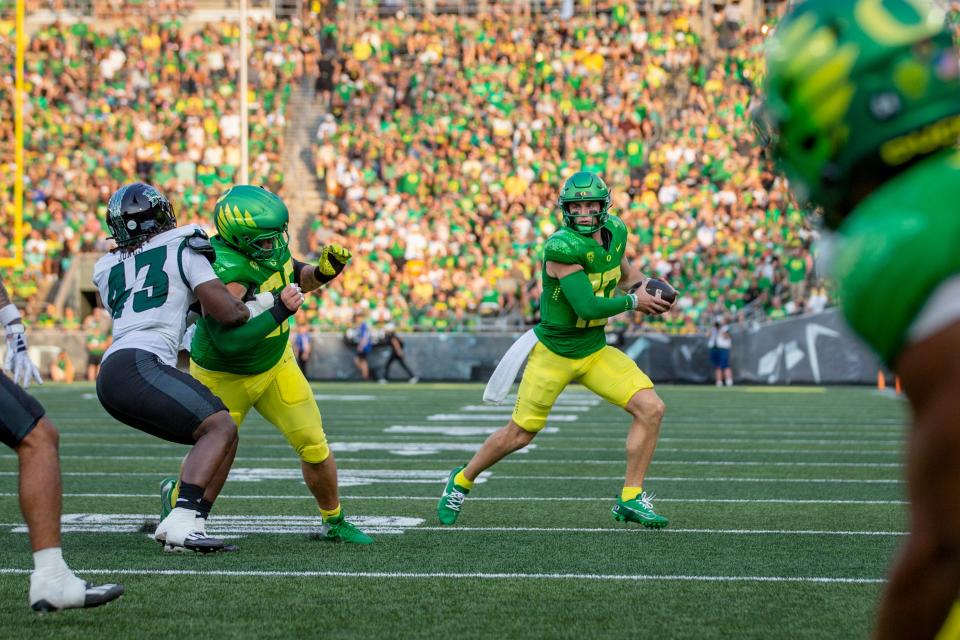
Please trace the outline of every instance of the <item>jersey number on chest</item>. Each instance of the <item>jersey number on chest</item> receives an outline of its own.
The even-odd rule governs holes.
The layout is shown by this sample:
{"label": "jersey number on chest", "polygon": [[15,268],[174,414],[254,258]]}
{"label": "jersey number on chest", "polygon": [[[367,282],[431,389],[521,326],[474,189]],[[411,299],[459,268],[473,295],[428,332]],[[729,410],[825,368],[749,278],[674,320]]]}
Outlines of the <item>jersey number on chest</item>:
{"label": "jersey number on chest", "polygon": [[133,312],[137,313],[162,306],[168,298],[169,279],[164,267],[167,256],[167,246],[161,246],[135,255],[134,263],[134,281],[143,269],[147,270],[142,287],[134,293],[132,288],[127,288],[126,268],[127,261],[118,263],[110,270],[108,278],[108,297],[107,304],[112,311],[112,318],[117,319],[123,314],[129,296],[133,293]]}
{"label": "jersey number on chest", "polygon": [[[607,298],[612,297],[613,292],[621,276],[621,270],[619,266],[601,273],[588,273],[587,275],[591,283],[594,293],[598,297],[602,297]],[[607,322],[607,318],[602,318],[588,321],[578,317],[576,326],[579,328],[602,326]]]}

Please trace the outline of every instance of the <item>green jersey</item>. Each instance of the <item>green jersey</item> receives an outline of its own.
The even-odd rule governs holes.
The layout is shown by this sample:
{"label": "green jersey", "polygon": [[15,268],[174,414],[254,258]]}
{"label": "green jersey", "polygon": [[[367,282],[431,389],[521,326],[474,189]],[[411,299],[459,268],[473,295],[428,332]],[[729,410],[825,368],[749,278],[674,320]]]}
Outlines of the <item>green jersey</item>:
{"label": "green jersey", "polygon": [[960,152],[946,151],[922,162],[878,188],[850,214],[840,228],[840,240],[833,269],[838,286],[843,313],[851,326],[888,364],[892,364],[906,342],[908,331],[926,301],[941,283],[960,273],[960,218],[952,205],[960,200]]}
{"label": "green jersey", "polygon": [[[289,342],[289,322],[284,322],[262,340],[260,345],[241,356],[227,356],[216,347],[209,333],[207,317],[197,320],[197,328],[191,344],[191,358],[199,366],[208,370],[247,375],[261,373],[271,368],[280,360]],[[225,284],[237,282],[243,284],[247,290],[246,298],[264,292],[279,292],[287,285],[293,282],[293,262],[289,259],[280,271],[274,271],[238,252],[215,236],[210,240],[216,251],[216,260],[213,265],[214,271]]]}
{"label": "green jersey", "polygon": [[627,232],[625,224],[617,217],[610,215],[600,232],[604,240],[604,245],[590,237],[582,235],[566,227],[560,229],[547,240],[544,247],[542,278],[543,288],[541,299],[541,320],[534,330],[541,343],[553,352],[561,356],[573,359],[583,358],[603,348],[606,344],[604,329],[606,318],[589,321],[579,318],[561,290],[560,280],[547,274],[546,265],[548,261],[582,266],[592,285],[596,296],[611,298],[622,275],[620,266],[626,246]]}

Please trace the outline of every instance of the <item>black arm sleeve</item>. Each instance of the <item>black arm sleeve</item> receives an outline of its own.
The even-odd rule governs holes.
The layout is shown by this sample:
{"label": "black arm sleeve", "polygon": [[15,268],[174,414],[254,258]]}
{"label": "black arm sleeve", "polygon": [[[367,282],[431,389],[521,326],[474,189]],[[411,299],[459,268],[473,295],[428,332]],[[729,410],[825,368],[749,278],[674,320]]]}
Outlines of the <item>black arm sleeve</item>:
{"label": "black arm sleeve", "polygon": [[302,287],[301,277],[301,273],[304,267],[312,266],[307,263],[299,261],[295,258],[292,259],[294,272],[293,277],[294,283]]}

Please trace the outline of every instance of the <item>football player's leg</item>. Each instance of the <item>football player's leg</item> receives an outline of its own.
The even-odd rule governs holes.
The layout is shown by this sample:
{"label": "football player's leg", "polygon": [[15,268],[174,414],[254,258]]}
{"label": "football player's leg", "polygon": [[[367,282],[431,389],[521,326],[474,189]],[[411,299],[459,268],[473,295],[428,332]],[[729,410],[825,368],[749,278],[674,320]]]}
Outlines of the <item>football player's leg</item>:
{"label": "football player's leg", "polygon": [[626,519],[652,527],[666,526],[668,520],[653,511],[651,499],[643,490],[643,481],[656,447],[665,406],[654,390],[652,383],[631,358],[618,349],[608,346],[598,353],[587,372],[580,379],[581,383],[611,403],[621,407],[631,415],[632,423],[626,442],[627,467],[624,485],[619,499],[613,510],[614,517],[620,520]]}
{"label": "football player's leg", "polygon": [[28,528],[32,549],[36,551],[49,547],[60,547],[61,485],[58,453],[59,433],[45,416],[45,411],[39,403],[4,375],[0,373],[0,439],[17,453],[19,465],[19,493],[20,507]]}
{"label": "football player's leg", "polygon": [[32,549],[36,551],[44,548],[60,546],[61,482],[58,453],[59,434],[47,418],[41,418],[16,448],[20,467],[19,482],[19,493],[20,507],[27,525]]}
{"label": "football player's leg", "polygon": [[223,548],[223,541],[206,537],[196,526],[195,522],[205,488],[230,452],[237,435],[236,426],[223,403],[195,378],[161,362],[154,354],[139,349],[121,349],[111,356],[102,367],[97,383],[97,393],[105,409],[117,420],[167,441],[193,446],[183,463],[182,479],[175,507],[161,522],[155,534],[157,540],[176,547],[199,551],[215,551]]}
{"label": "football player's leg", "polygon": [[472,482],[482,472],[507,455],[526,446],[544,428],[548,415],[560,393],[575,377],[577,364],[582,361],[564,358],[553,353],[541,344],[537,344],[530,356],[519,387],[515,407],[510,420],[505,426],[490,436],[473,457],[464,470],[464,476]]}
{"label": "football player's leg", "polygon": [[258,400],[255,406],[258,412],[266,419],[277,427],[298,454],[305,483],[315,498],[324,521],[323,534],[327,539],[369,545],[373,540],[344,519],[339,499],[336,461],[330,449],[323,429],[321,416],[310,385],[297,365],[290,349],[273,370],[273,380]]}
{"label": "football player's leg", "polygon": [[460,513],[465,498],[479,474],[510,454],[527,446],[545,425],[547,417],[558,396],[575,376],[577,364],[583,361],[567,359],[554,354],[541,344],[537,344],[530,355],[518,391],[517,401],[511,418],[506,425],[490,435],[466,465],[455,468],[450,473],[438,504],[438,518],[442,524],[454,524]]}
{"label": "football player's leg", "polygon": [[[226,406],[231,418],[238,428],[253,405],[253,398],[260,393],[260,388],[267,386],[268,378],[265,374],[250,376],[208,370],[198,366],[191,360],[190,367],[190,374],[204,386]],[[224,457],[223,461],[206,486],[203,497],[204,505],[212,504],[219,495],[227,479],[238,445],[238,438]]]}
{"label": "football player's leg", "polygon": [[955,507],[960,501],[960,467],[955,463],[960,457],[960,353],[960,321],[922,341],[907,347],[897,363],[897,369],[914,412],[907,448],[906,470],[910,502],[911,530],[893,569],[880,607],[876,629],[876,638],[934,637],[943,625],[960,589],[960,515]]}
{"label": "football player's leg", "polygon": [[59,609],[97,606],[118,598],[123,592],[123,586],[118,584],[94,585],[87,583],[75,575],[64,562],[60,545],[61,481],[58,452],[59,433],[45,416],[43,406],[0,373],[0,440],[15,450],[18,457],[19,467],[19,498],[21,511],[27,525],[35,566],[30,578],[29,602],[35,611],[50,611]]}

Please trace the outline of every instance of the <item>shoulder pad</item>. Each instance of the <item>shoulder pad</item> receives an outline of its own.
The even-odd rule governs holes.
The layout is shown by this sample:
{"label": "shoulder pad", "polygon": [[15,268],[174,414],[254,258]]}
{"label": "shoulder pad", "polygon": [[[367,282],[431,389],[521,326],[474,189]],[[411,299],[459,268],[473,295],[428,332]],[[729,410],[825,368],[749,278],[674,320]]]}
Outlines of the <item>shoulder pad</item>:
{"label": "shoulder pad", "polygon": [[628,231],[625,224],[620,217],[611,214],[608,218],[608,224],[610,225],[611,231],[622,232]]}
{"label": "shoulder pad", "polygon": [[251,260],[220,240],[218,236],[214,236],[210,242],[216,254],[216,259],[213,265],[214,271],[221,280],[226,283],[236,282],[247,283],[258,283],[264,279],[258,272],[259,270]]}
{"label": "shoulder pad", "polygon": [[565,230],[560,230],[551,236],[544,245],[544,260],[568,264],[582,264],[582,254],[579,243]]}
{"label": "shoulder pad", "polygon": [[629,234],[629,232],[626,225],[620,217],[610,215],[608,219],[607,226],[611,233],[613,241],[615,245],[621,245],[625,243]]}
{"label": "shoulder pad", "polygon": [[198,253],[208,260],[212,264],[216,262],[217,253],[206,234],[203,230],[198,230],[195,234],[189,237],[185,241],[186,245],[192,250]]}

